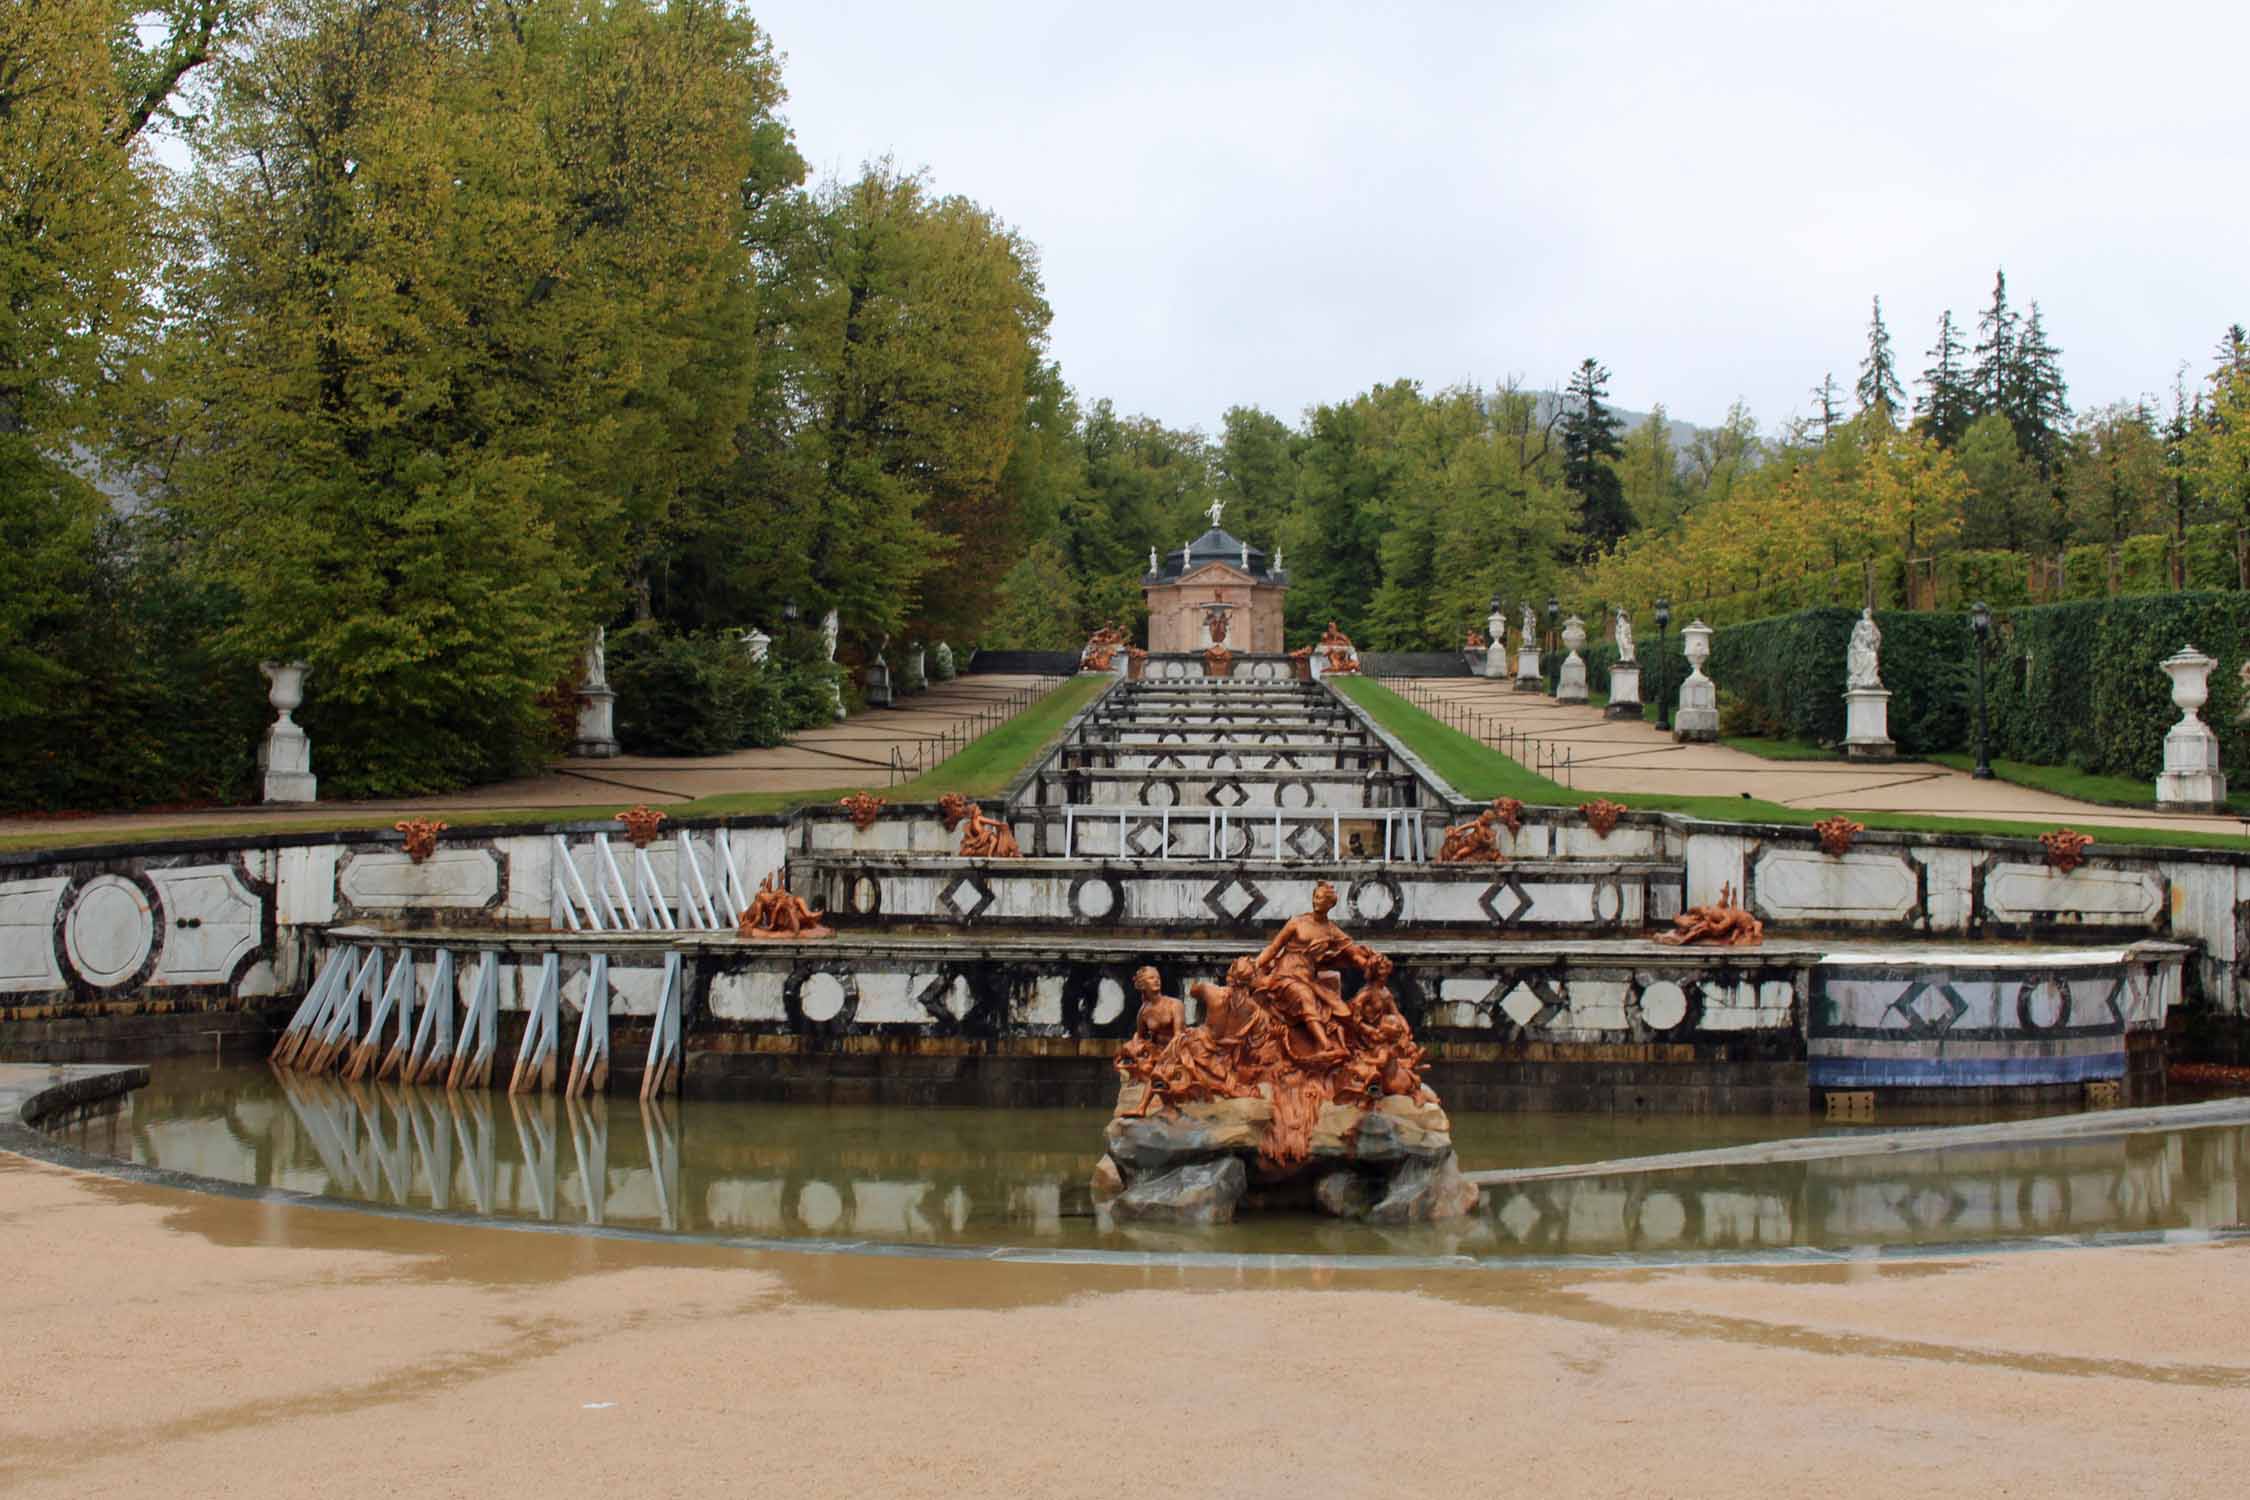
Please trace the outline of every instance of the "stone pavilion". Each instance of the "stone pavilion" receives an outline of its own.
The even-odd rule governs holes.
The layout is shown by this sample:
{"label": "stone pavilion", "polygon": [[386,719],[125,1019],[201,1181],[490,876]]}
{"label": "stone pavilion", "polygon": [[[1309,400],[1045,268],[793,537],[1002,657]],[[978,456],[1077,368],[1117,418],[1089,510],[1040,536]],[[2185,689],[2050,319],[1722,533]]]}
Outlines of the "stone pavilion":
{"label": "stone pavilion", "polygon": [[1152,652],[1198,652],[1215,643],[1210,623],[1213,614],[1223,615],[1227,623],[1224,645],[1238,653],[1284,653],[1283,603],[1288,584],[1277,553],[1269,563],[1268,554],[1220,528],[1224,501],[1214,501],[1209,511],[1213,527],[1187,545],[1152,557],[1152,567],[1142,581],[1149,618],[1148,649]]}

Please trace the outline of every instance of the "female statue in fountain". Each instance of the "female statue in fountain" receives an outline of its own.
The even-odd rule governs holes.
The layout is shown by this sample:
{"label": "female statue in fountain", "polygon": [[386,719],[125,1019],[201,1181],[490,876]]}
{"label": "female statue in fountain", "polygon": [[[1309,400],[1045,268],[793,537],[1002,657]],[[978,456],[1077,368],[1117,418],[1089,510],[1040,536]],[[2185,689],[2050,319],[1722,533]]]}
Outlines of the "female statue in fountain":
{"label": "female statue in fountain", "polygon": [[[1327,917],[1339,900],[1333,885],[1321,880],[1312,893],[1313,910],[1290,919],[1256,957],[1257,988],[1287,1029],[1283,1048],[1301,1065],[1324,1065],[1340,1060],[1346,1052],[1330,1023],[1350,1013],[1346,1002],[1322,988],[1317,975],[1353,950],[1351,938]],[[1296,1045],[1299,1029],[1310,1045],[1308,1050]]]}

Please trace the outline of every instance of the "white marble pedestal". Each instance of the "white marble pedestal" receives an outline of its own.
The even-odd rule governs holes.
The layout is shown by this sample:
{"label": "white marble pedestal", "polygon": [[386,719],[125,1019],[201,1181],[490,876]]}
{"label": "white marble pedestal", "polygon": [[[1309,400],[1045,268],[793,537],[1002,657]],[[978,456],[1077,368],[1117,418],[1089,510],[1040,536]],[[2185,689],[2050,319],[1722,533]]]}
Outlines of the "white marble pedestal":
{"label": "white marble pedestal", "polygon": [[2224,811],[2227,795],[2219,742],[2214,732],[2198,718],[2177,724],[2167,733],[2164,745],[2164,766],[2156,781],[2157,806],[2170,810],[2203,812]]}
{"label": "white marble pedestal", "polygon": [[1526,645],[1518,648],[1515,684],[1515,690],[1522,692],[1536,692],[1544,690],[1540,667],[1540,654],[1536,646]]}
{"label": "white marble pedestal", "polygon": [[1698,667],[1682,682],[1677,709],[1674,716],[1674,738],[1682,742],[1715,742],[1719,737],[1719,723],[1715,685]]}
{"label": "white marble pedestal", "polygon": [[581,688],[578,693],[579,709],[576,735],[567,753],[573,758],[612,758],[622,753],[614,731],[615,690],[605,688]]}
{"label": "white marble pedestal", "polygon": [[1847,712],[1847,734],[1843,744],[1848,759],[1886,761],[1896,758],[1896,744],[1887,734],[1887,706],[1891,695],[1888,690],[1879,688],[1855,688],[1846,690]]}
{"label": "white marble pedestal", "polygon": [[1643,704],[1640,696],[1639,669],[1636,663],[1621,662],[1611,667],[1609,699],[1606,714],[1608,718],[1637,720],[1643,717]]}

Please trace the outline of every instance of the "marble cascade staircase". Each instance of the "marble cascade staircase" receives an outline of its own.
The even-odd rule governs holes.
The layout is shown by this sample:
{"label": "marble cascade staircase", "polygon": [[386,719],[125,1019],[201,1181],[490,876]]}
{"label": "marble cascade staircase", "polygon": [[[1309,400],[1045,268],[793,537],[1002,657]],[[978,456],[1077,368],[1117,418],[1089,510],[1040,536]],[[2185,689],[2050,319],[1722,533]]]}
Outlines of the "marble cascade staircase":
{"label": "marble cascade staircase", "polygon": [[1432,859],[1447,820],[1458,815],[1450,796],[1324,684],[1240,679],[1121,683],[1077,723],[1004,810],[1026,857],[978,861],[836,837],[791,854],[790,887],[852,925],[975,927],[1001,934],[1096,929],[1115,934],[1253,933],[1309,905],[1313,884],[1329,878],[1344,898],[1340,921],[1461,938],[1504,933],[1628,936],[1679,911],[1685,875],[1654,829],[1617,829],[1596,848],[1564,829],[1528,830],[1507,865],[1442,865]]}

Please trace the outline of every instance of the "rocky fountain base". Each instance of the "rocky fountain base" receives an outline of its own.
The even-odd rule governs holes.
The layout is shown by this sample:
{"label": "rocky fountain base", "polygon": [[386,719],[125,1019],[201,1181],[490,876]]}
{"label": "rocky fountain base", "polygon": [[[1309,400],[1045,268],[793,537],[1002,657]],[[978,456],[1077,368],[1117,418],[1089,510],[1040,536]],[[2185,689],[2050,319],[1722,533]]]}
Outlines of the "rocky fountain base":
{"label": "rocky fountain base", "polygon": [[1423,1054],[1387,983],[1394,967],[1385,955],[1356,942],[1328,919],[1337,893],[1324,881],[1313,892],[1313,910],[1288,921],[1259,954],[1235,959],[1223,983],[1197,983],[1188,992],[1203,1008],[1203,1024],[1188,1027],[1182,1000],[1162,994],[1158,971],[1144,966],[1133,978],[1142,999],[1134,1034],[1121,1048],[1116,1062],[1123,1084],[1091,1187],[1098,1211],[1112,1221],[1223,1224],[1242,1206],[1318,1210],[1371,1223],[1399,1224],[1455,1217],[1473,1209],[1479,1193],[1459,1172],[1446,1114],[1421,1077]]}
{"label": "rocky fountain base", "polygon": [[1447,1116],[1434,1097],[1386,1097],[1371,1109],[1332,1102],[1322,1107],[1312,1129],[1308,1158],[1276,1176],[1260,1168],[1271,1152],[1274,1105],[1268,1097],[1249,1097],[1192,1102],[1140,1117],[1147,1085],[1127,1083],[1106,1132],[1107,1152],[1093,1174],[1093,1194],[1097,1207],[1117,1222],[1229,1223],[1240,1209],[1317,1210],[1374,1224],[1405,1224],[1460,1216],[1475,1207],[1479,1189],[1460,1175]]}

